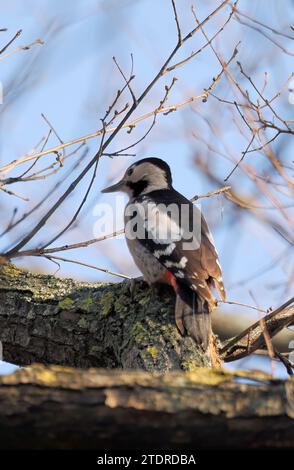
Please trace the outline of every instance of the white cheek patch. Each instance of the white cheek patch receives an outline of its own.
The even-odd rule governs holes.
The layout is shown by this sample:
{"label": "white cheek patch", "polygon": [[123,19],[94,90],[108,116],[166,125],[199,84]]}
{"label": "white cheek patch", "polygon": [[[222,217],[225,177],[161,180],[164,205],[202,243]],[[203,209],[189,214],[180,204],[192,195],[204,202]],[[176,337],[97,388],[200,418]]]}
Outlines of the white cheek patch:
{"label": "white cheek patch", "polygon": [[141,175],[140,174],[140,179],[144,179],[145,177],[148,182],[148,185],[146,189],[143,190],[141,194],[142,194],[162,189],[167,189],[168,185],[165,172],[159,168],[151,164],[147,164],[147,168],[145,167],[146,172],[144,171],[141,177]]}

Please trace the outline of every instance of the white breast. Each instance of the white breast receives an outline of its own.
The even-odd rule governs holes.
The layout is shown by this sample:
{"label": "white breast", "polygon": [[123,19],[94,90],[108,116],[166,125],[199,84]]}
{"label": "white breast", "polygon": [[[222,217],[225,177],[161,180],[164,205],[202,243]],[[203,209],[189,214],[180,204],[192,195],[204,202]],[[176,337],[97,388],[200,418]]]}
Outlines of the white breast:
{"label": "white breast", "polygon": [[164,275],[166,270],[157,260],[137,239],[131,240],[126,239],[129,250],[133,258],[135,263],[139,269],[142,273],[146,282],[150,285],[157,282],[165,282]]}
{"label": "white breast", "polygon": [[[128,227],[130,222],[130,212],[128,212],[128,208],[132,202],[131,202],[126,206],[125,217],[126,237],[127,245],[136,265],[142,273],[146,281],[149,285],[158,282],[165,282],[164,275],[166,270],[156,258],[136,237],[135,239],[132,232],[130,235]],[[141,219],[136,219],[138,224],[142,225],[145,232],[144,221],[145,217],[143,215]],[[139,239],[142,233],[139,230],[138,232]]]}

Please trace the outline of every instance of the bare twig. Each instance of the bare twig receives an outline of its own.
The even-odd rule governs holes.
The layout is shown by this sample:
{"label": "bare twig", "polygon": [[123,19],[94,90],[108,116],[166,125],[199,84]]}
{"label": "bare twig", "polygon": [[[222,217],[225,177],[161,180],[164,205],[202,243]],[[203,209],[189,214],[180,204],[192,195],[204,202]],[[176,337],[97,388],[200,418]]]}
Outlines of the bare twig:
{"label": "bare twig", "polygon": [[83,266],[89,268],[101,271],[102,272],[116,276],[125,279],[132,279],[131,277],[126,275],[109,270],[109,269],[98,266],[93,265],[79,261],[61,257],[53,255],[42,255],[43,257],[48,259],[49,260],[55,260],[60,261],[67,262]]}
{"label": "bare twig", "polygon": [[182,43],[182,36],[181,29],[177,12],[176,5],[176,1],[174,0],[172,0],[172,5],[174,12],[175,20],[177,28],[178,38],[178,45],[180,46]]}
{"label": "bare twig", "polygon": [[[225,361],[228,362],[243,358],[251,354],[257,350],[265,347],[264,329],[261,325],[259,320],[239,334],[239,335],[232,339],[221,349],[220,353]],[[281,306],[264,317],[264,321],[270,338],[274,337],[277,333],[294,321],[294,306],[290,307],[294,302],[294,297],[293,297]]]}
{"label": "bare twig", "polygon": [[294,365],[287,357],[275,349],[274,352],[276,358],[284,365],[289,376],[291,376],[293,375]]}
{"label": "bare twig", "polygon": [[21,29],[16,32],[16,33],[12,38],[0,51],[0,56],[16,39],[22,34],[22,30]]}
{"label": "bare twig", "polygon": [[240,164],[244,159],[247,153],[248,153],[251,146],[255,138],[255,134],[253,133],[251,138],[244,152],[242,152],[242,155],[238,162],[236,164],[226,177],[225,176],[224,180],[226,183],[228,180],[239,166]]}
{"label": "bare twig", "polygon": [[128,88],[132,97],[134,103],[136,104],[137,102],[137,100],[134,92],[130,84],[130,83],[135,77],[133,74],[133,57],[131,54],[132,65],[131,69],[131,73],[129,79],[127,79],[123,71],[117,61],[115,57],[113,57],[113,60],[119,71],[125,81]]}
{"label": "bare twig", "polygon": [[231,186],[226,186],[217,190],[211,191],[205,194],[201,195],[195,195],[191,200],[191,202],[197,201],[198,199],[210,197],[212,196],[221,194],[227,192],[231,190]]}
{"label": "bare twig", "polygon": [[248,304],[242,303],[235,301],[228,301],[218,300],[218,303],[226,304],[231,305],[236,305],[252,309],[260,312],[267,313],[267,310],[262,309],[258,307],[253,306]]}
{"label": "bare twig", "polygon": [[38,45],[43,45],[44,43],[45,42],[41,39],[37,39],[31,43],[27,45],[18,46],[17,48],[13,50],[8,52],[5,54],[1,55],[0,60],[0,61],[5,59],[10,56],[21,51],[25,51],[31,49],[33,46]]}
{"label": "bare twig", "polygon": [[91,189],[94,183],[96,177],[99,160],[101,156],[102,152],[105,134],[105,132],[101,140],[100,147],[98,151],[98,157],[96,161],[94,166],[94,170],[89,184],[85,194],[78,208],[70,220],[63,229],[56,234],[53,238],[44,245],[44,248],[52,244],[53,243],[63,235],[72,225],[77,219],[77,218],[86,202]]}
{"label": "bare twig", "polygon": [[[50,254],[64,251],[68,251],[74,249],[85,248],[89,246],[97,243],[101,241],[115,237],[120,235],[124,233],[124,229],[121,229],[110,234],[104,235],[100,237],[72,244],[68,244],[57,247],[49,248],[43,247],[20,251],[13,256],[14,258],[31,256],[35,256],[50,255]],[[211,191],[205,194],[197,196],[194,196],[191,200],[191,203],[199,199],[221,194],[231,189],[228,185],[227,187],[221,188],[217,190]],[[17,224],[15,223],[11,225],[13,227]],[[20,219],[21,222],[24,219]]]}
{"label": "bare twig", "polygon": [[[163,73],[167,73],[178,68],[183,66],[184,64],[188,62],[197,55],[201,53],[204,50],[216,39],[219,34],[223,32],[225,28],[230,21],[234,12],[234,6],[231,11],[228,18],[225,22],[220,29],[218,29],[216,33],[202,46],[197,50],[184,59],[166,68],[165,72]],[[238,0],[234,3],[237,4],[239,0]]]}
{"label": "bare twig", "polygon": [[[86,148],[80,157],[75,163],[72,168],[71,168],[64,174],[62,179],[58,180],[50,190],[45,194],[43,198],[28,211],[26,212],[18,219],[8,228],[3,231],[0,235],[1,238],[21,223],[42,207],[43,204],[51,198],[65,180],[80,166],[81,162],[86,156],[88,152],[88,148]],[[83,144],[77,148],[73,153],[76,153],[83,145]],[[69,154],[66,156],[68,157],[71,155]]]}
{"label": "bare twig", "polygon": [[[0,168],[0,177],[2,177],[8,172],[17,166],[39,158],[40,157],[47,156],[51,154],[55,154],[66,147],[74,145],[78,143],[85,143],[89,140],[96,138],[102,135],[104,129],[100,129],[93,133],[77,138],[71,140],[43,151],[32,154],[28,154],[1,167]],[[153,110],[125,123],[125,124],[120,127],[123,129],[128,129],[133,128],[137,124],[150,118],[154,118],[154,114],[161,114],[166,115],[191,103],[197,100],[201,100],[207,95],[203,92],[202,94],[191,97],[183,101],[167,106],[161,107],[159,110],[158,107]],[[112,133],[116,131],[117,127],[106,128],[105,133]],[[101,153],[105,155],[105,152]]]}
{"label": "bare twig", "polygon": [[[102,154],[113,140],[128,120],[133,113],[148,94],[153,87],[161,77],[163,72],[177,53],[183,43],[184,43],[189,39],[205,24],[209,21],[209,19],[227,5],[228,0],[225,0],[216,8],[198,25],[183,38],[181,44],[177,44],[171,52],[160,69],[136,101],[126,113],[116,128],[100,147],[98,151],[75,180],[70,185],[64,193],[52,206],[49,210],[24,238],[15,246],[4,255],[9,258],[22,249],[39,231],[46,223],[52,215],[75,189],[77,186],[89,172],[93,166],[97,167],[99,161]],[[85,203],[83,199],[82,204]]]}
{"label": "bare twig", "polygon": [[272,38],[269,34],[266,33],[261,29],[243,20],[242,21],[238,15],[235,15],[235,19],[241,24],[254,30],[263,36],[271,42],[285,53],[291,56],[294,56],[294,52],[290,51],[286,48],[280,43]]}
{"label": "bare twig", "polygon": [[0,187],[0,190],[11,196],[12,196],[16,197],[24,201],[28,202],[29,200],[30,199],[25,196],[20,195],[15,192],[4,187]]}
{"label": "bare twig", "polygon": [[259,25],[275,34],[291,40],[294,40],[294,37],[290,35],[276,29],[264,23],[257,19],[250,16],[246,13],[235,6],[235,12],[239,15],[244,17],[248,19],[252,22]]}

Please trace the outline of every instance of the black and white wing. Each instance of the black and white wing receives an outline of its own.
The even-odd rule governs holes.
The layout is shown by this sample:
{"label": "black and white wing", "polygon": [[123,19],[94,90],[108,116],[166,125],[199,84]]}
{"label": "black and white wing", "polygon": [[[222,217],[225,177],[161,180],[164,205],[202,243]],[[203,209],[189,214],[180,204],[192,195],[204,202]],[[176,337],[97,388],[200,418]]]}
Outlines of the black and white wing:
{"label": "black and white wing", "polygon": [[173,273],[179,283],[185,285],[194,291],[212,307],[216,304],[211,288],[215,287],[223,301],[225,297],[225,291],[222,278],[222,274],[218,256],[211,233],[205,220],[198,207],[194,205],[182,195],[174,190],[169,189],[154,191],[136,199],[136,205],[141,206],[137,211],[137,219],[136,226],[142,230],[138,240],[167,270]]}

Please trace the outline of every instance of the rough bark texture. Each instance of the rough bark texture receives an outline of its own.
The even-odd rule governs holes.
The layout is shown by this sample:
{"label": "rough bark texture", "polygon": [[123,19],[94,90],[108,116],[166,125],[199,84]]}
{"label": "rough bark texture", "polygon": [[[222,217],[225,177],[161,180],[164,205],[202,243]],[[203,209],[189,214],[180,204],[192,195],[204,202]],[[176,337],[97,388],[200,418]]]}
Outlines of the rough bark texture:
{"label": "rough bark texture", "polygon": [[85,370],[57,366],[49,367],[38,365],[0,378],[0,448],[35,448],[140,449],[144,448],[181,449],[260,447],[294,447],[294,382],[273,381],[263,374],[250,373],[250,384],[242,373],[233,375],[224,371],[209,369],[210,362],[190,338],[182,338],[174,325],[174,299],[170,290],[151,290],[141,283],[136,285],[132,298],[127,284],[93,284],[28,273],[13,266],[1,266],[0,271],[0,339],[3,344],[4,359],[19,364],[30,364],[34,361],[86,368],[91,366],[108,368],[143,369],[148,372],[93,369]]}
{"label": "rough bark texture", "polygon": [[137,283],[131,299],[129,287],[126,283],[112,284],[97,284],[83,283],[67,279],[59,279],[53,276],[37,275],[21,270],[11,265],[0,267],[0,340],[3,344],[3,352],[4,360],[21,365],[37,362],[81,367],[130,368],[138,368],[150,371],[167,371],[173,369],[193,370],[199,366],[210,366],[209,359],[197,347],[191,338],[181,336],[174,324],[174,296],[168,288],[163,290],[149,289],[144,283]]}
{"label": "rough bark texture", "polygon": [[203,448],[227,448],[294,447],[294,382],[273,381],[262,374],[250,375],[251,384],[237,383],[245,377],[209,369],[200,369],[196,372],[171,372],[164,375],[133,371],[78,370],[56,366],[46,367],[37,365],[9,376],[0,377],[0,448],[25,448],[44,449],[48,448],[129,449],[170,449],[175,450],[188,447],[196,451]]}

